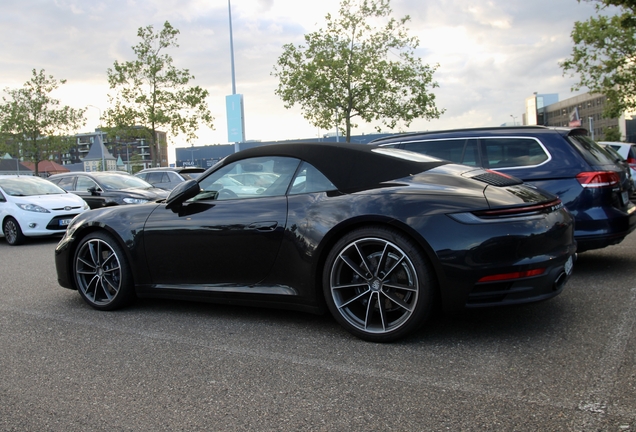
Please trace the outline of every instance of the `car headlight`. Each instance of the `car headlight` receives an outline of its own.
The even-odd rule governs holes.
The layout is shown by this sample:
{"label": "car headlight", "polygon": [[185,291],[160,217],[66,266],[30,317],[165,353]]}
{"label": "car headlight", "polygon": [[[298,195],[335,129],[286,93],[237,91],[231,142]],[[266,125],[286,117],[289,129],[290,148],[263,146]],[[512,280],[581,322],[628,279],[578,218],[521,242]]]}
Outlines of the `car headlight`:
{"label": "car headlight", "polygon": [[123,201],[128,204],[142,204],[148,202],[148,200],[146,199],[134,198],[126,197],[128,198],[124,198]]}
{"label": "car headlight", "polygon": [[50,213],[50,211],[38,205],[34,204],[17,204],[17,206],[23,210],[28,211],[42,213]]}

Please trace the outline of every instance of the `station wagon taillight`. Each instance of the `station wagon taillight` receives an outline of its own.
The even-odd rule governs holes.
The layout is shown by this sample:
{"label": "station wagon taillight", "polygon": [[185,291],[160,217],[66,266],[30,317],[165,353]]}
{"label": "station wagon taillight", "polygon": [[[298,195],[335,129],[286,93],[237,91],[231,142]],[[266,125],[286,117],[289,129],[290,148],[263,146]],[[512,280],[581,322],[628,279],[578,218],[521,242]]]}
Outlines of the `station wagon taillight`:
{"label": "station wagon taillight", "polygon": [[632,157],[628,157],[627,160],[626,160],[629,165],[631,169],[636,170],[636,158]]}
{"label": "station wagon taillight", "polygon": [[620,179],[619,175],[615,172],[611,171],[596,171],[592,172],[585,172],[579,173],[576,177],[579,182],[583,187],[588,188],[595,188],[612,187],[620,183]]}

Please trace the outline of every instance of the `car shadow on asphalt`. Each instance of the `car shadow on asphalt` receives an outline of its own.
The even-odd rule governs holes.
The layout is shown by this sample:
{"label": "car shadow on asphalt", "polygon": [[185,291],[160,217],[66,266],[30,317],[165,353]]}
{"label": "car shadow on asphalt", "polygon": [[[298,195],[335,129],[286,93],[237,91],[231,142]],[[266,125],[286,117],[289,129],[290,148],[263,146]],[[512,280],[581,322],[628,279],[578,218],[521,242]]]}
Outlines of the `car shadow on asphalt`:
{"label": "car shadow on asphalt", "polygon": [[636,268],[636,256],[632,254],[626,254],[624,250],[619,249],[620,245],[603,249],[585,252],[578,255],[578,258],[574,268],[574,275],[592,275],[597,274],[601,275],[606,272],[612,272],[612,274],[632,274]]}
{"label": "car shadow on asphalt", "polygon": [[[494,339],[525,338],[546,333],[559,326],[559,322],[564,319],[563,306],[555,299],[536,304],[467,310],[457,313],[435,313],[421,328],[405,338],[393,343],[400,345],[414,345],[446,343],[453,339],[477,341],[481,339]],[[177,318],[181,315],[196,315],[202,319],[211,318],[215,320],[239,322],[244,326],[256,326],[264,322],[282,329],[297,329],[301,331],[334,335],[356,341],[360,341],[345,331],[330,314],[317,315],[298,311],[253,307],[155,299],[138,299],[135,303],[123,310],[144,314],[149,313],[162,315],[166,319]]]}
{"label": "car shadow on asphalt", "polygon": [[[523,305],[470,309],[455,313],[436,312],[420,329],[403,339],[393,343],[403,345],[424,345],[462,341],[533,339],[553,333],[564,325],[566,321],[572,319],[572,305],[563,295],[541,302]],[[189,301],[158,299],[137,299],[133,304],[121,310],[123,313],[130,312],[136,315],[159,315],[165,319],[174,319],[179,320],[181,315],[194,315],[204,320],[208,318],[224,321],[239,322],[245,326],[257,326],[263,322],[285,329],[295,328],[313,332],[334,335],[353,340],[358,340],[340,327],[330,314],[317,315],[298,311]],[[609,248],[596,251],[590,251],[579,255],[572,278],[565,289],[575,283],[578,275],[587,277],[597,275],[601,278],[606,272],[632,274],[636,264],[636,258]],[[90,309],[77,294],[77,305]],[[37,241],[54,242],[50,239],[38,239]]]}

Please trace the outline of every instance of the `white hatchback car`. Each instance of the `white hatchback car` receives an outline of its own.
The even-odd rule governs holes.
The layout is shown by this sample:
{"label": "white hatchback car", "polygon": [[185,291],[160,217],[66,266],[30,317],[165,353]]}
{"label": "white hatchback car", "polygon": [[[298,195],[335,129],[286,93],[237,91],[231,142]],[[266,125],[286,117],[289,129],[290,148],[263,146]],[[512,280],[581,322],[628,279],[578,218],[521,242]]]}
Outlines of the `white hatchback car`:
{"label": "white hatchback car", "polygon": [[26,237],[45,236],[63,234],[71,220],[79,214],[89,209],[85,201],[77,195],[67,192],[51,182],[42,178],[34,176],[0,175],[0,220],[2,228],[2,234],[9,245],[18,245],[24,243]]}

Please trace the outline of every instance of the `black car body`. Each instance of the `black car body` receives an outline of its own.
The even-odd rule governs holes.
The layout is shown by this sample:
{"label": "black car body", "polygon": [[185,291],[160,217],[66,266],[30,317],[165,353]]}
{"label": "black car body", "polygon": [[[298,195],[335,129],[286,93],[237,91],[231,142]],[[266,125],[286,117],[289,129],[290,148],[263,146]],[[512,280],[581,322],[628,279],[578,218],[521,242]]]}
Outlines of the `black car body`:
{"label": "black car body", "polygon": [[157,188],[146,182],[129,174],[110,171],[103,172],[72,172],[52,175],[48,179],[62,188],[83,198],[91,209],[128,204],[141,204],[166,198],[169,192],[161,188]]}
{"label": "black car body", "polygon": [[[327,308],[348,331],[367,340],[388,341],[404,336],[422,323],[438,299],[445,310],[523,303],[547,299],[560,293],[571,271],[576,247],[571,216],[555,196],[498,173],[452,164],[407,151],[340,144],[283,144],[258,147],[230,155],[198,179],[178,184],[166,201],[152,205],[115,207],[92,211],[75,219],[56,249],[56,267],[60,286],[76,289],[89,304],[98,309],[115,309],[135,296],[201,300],[302,310],[319,313]],[[241,196],[223,188],[221,180],[246,169],[277,179],[266,188],[255,188]]]}
{"label": "black car body", "polygon": [[551,128],[540,126],[523,126],[449,130],[445,131],[399,134],[373,141],[372,145],[400,148],[471,166],[477,166],[495,170],[511,175],[557,195],[575,218],[575,236],[580,252],[600,248],[619,243],[636,228],[636,207],[630,200],[633,188],[628,169],[587,136],[587,130],[582,128]]}

